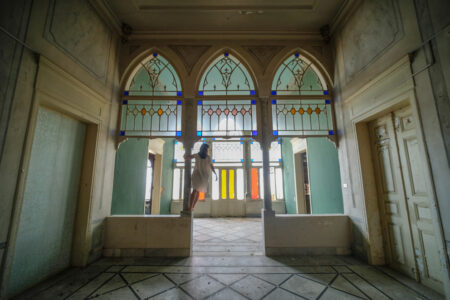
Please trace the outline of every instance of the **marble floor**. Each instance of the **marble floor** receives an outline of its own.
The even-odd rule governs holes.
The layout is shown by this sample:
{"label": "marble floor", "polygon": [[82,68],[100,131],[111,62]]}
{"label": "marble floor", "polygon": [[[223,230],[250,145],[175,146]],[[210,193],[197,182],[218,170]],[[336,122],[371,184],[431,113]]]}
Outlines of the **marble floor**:
{"label": "marble floor", "polygon": [[260,218],[194,218],[193,241],[193,254],[197,256],[248,255],[262,255],[262,226]]}
{"label": "marble floor", "polygon": [[[267,257],[260,255],[261,231],[259,219],[196,219],[194,223],[194,249],[193,256],[186,258],[123,258],[119,259],[103,258],[85,268],[72,268],[38,285],[22,294],[18,299],[226,299],[358,299],[444,299],[441,295],[389,269],[370,266],[350,256],[311,256],[289,257]],[[218,232],[227,232],[219,236]]]}

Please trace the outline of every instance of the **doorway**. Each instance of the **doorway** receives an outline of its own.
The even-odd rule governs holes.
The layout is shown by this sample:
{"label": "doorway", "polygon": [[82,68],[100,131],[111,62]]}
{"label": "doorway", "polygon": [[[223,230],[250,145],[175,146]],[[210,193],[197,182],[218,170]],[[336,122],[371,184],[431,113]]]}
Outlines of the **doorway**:
{"label": "doorway", "polygon": [[146,184],[145,205],[145,214],[147,215],[151,214],[152,210],[152,196],[154,187],[153,183],[154,173],[155,155],[149,152],[148,156],[147,165],[146,180]]}
{"label": "doorway", "polygon": [[417,125],[409,106],[388,114],[373,121],[368,124],[370,134],[378,198],[378,202],[381,218],[386,260],[389,266],[420,281],[427,286],[442,291],[442,271],[440,266],[438,249],[432,222],[432,215],[430,207],[430,196],[429,180],[425,177],[426,159],[421,149],[417,136]]}

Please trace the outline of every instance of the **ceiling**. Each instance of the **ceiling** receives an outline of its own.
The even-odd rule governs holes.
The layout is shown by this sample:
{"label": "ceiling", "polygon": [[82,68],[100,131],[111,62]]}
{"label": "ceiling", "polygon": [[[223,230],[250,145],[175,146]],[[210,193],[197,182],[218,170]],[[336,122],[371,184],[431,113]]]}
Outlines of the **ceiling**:
{"label": "ceiling", "polygon": [[111,0],[105,0],[120,22],[130,25],[134,33],[168,32],[191,32],[196,31],[209,32],[234,32],[238,31],[273,32],[318,32],[321,27],[331,23],[347,0],[228,0],[224,1],[212,0]]}

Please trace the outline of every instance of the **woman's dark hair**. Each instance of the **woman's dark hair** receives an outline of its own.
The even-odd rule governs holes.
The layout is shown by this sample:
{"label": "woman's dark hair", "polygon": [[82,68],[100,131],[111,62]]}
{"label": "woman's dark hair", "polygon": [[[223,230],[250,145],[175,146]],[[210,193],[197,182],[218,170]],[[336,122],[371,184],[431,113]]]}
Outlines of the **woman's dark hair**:
{"label": "woman's dark hair", "polygon": [[207,151],[209,147],[209,145],[205,143],[200,147],[200,151],[199,149],[198,155],[203,159],[205,159],[207,155]]}

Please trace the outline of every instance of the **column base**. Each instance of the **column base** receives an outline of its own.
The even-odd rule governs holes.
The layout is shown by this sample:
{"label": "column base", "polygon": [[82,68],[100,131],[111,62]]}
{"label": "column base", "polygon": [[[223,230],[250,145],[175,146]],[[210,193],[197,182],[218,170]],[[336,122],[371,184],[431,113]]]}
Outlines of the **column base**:
{"label": "column base", "polygon": [[193,212],[191,211],[184,210],[180,212],[180,216],[185,217],[191,217],[193,216]]}

